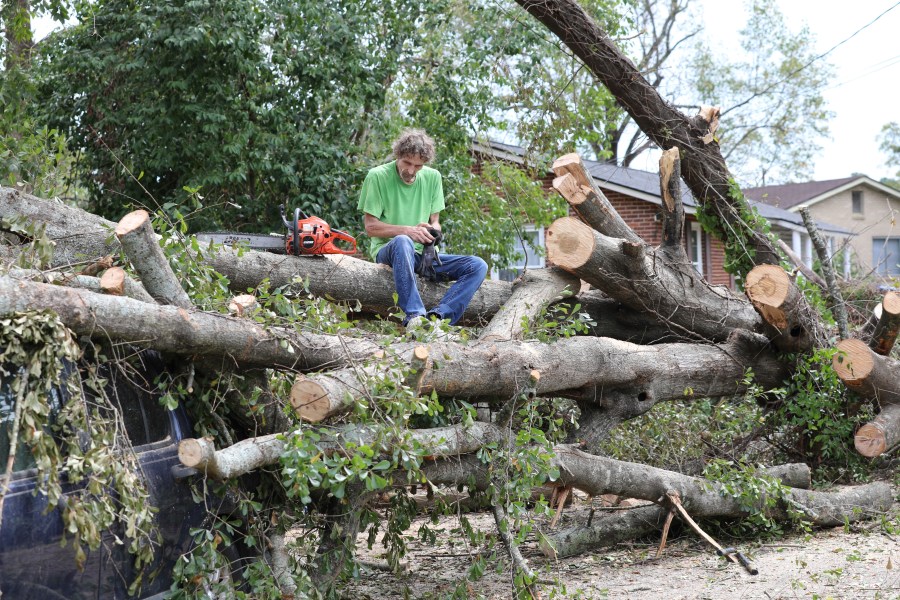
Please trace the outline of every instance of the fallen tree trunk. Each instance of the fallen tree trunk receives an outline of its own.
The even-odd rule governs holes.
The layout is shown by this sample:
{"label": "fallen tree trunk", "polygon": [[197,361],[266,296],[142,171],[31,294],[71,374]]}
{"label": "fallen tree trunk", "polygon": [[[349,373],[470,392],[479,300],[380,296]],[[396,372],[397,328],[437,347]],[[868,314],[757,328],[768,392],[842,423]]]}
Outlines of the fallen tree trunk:
{"label": "fallen tree trunk", "polygon": [[184,356],[205,355],[225,360],[232,365],[253,366],[294,370],[314,370],[335,366],[346,366],[350,360],[362,361],[380,349],[378,344],[362,338],[346,338],[261,326],[250,320],[184,309],[166,305],[150,304],[131,299],[92,293],[76,289],[0,277],[0,314],[49,309],[57,313],[65,325],[80,335],[133,343],[160,351]]}
{"label": "fallen tree trunk", "polygon": [[[118,253],[119,245],[111,236],[115,223],[58,201],[50,201],[33,196],[8,187],[0,187],[0,219],[24,218],[30,224],[45,227],[45,235],[55,243],[51,267],[61,268],[92,262],[101,257]],[[0,244],[0,260],[10,263],[19,257],[21,246]]]}
{"label": "fallen tree trunk", "polygon": [[[291,445],[291,437],[305,435],[307,430],[302,428],[292,432],[275,434],[243,440],[231,446],[217,450],[212,440],[205,438],[191,438],[180,441],[178,451],[179,459],[184,466],[196,469],[215,479],[223,480],[239,476],[260,468],[277,464],[284,453]],[[427,460],[434,460],[476,452],[485,445],[504,442],[507,437],[501,429],[491,424],[477,421],[468,426],[458,425],[436,428],[407,430],[402,443],[416,443],[430,450]],[[369,446],[377,441],[381,443],[378,449],[382,454],[389,455],[400,440],[382,439],[374,429],[364,426],[347,425],[336,429],[319,428],[315,431],[320,437],[319,446],[323,451],[341,454],[353,453],[347,447]]]}
{"label": "fallen tree trunk", "polygon": [[[564,451],[557,450],[555,464],[561,469],[560,483],[578,488],[591,495],[609,493],[656,502],[672,489],[678,492],[686,509],[696,518],[742,518],[750,514],[744,505],[746,499],[730,496],[720,484],[638,464],[612,460],[569,449]],[[889,510],[893,502],[893,495],[889,484],[881,482],[832,492],[820,492],[791,488],[776,508],[766,508],[764,497],[759,499],[754,507],[781,521],[790,521],[789,511],[800,511],[804,519],[819,527],[832,527],[877,516]],[[630,516],[607,524],[601,519],[590,526],[574,526],[548,534],[543,549],[548,556],[559,557],[569,556],[607,545],[619,536],[632,536],[642,529],[645,534],[656,528],[644,528]],[[640,517],[661,525],[667,510],[656,507],[642,509]]]}
{"label": "fallen tree trunk", "polygon": [[621,217],[603,193],[595,184],[593,178],[588,172],[578,154],[573,152],[558,158],[553,164],[552,169],[557,176],[552,183],[553,188],[563,196],[583,221],[597,231],[609,237],[624,239],[633,242],[642,242],[640,238]]}
{"label": "fallen tree trunk", "polygon": [[[537,395],[574,397],[579,400],[583,414],[577,435],[593,443],[599,442],[616,424],[645,412],[660,401],[731,395],[744,391],[743,379],[749,367],[756,375],[755,383],[764,386],[777,386],[789,373],[788,367],[766,348],[767,340],[761,336],[736,332],[728,342],[720,345],[672,344],[641,346],[604,338],[569,338],[546,344],[531,342],[504,342],[463,346],[453,343],[434,343],[429,348],[435,365],[422,380],[423,391],[435,391],[439,396],[506,400],[521,393],[530,380],[530,372],[537,369],[541,374],[536,391]],[[368,381],[367,369],[346,368],[307,376],[295,385],[299,406],[298,417],[319,420],[347,411],[355,402],[373,396],[369,390],[377,381]],[[398,359],[405,363],[411,359],[398,345]]]}
{"label": "fallen tree trunk", "polygon": [[[128,297],[140,301],[155,304],[155,300],[147,292],[140,283],[129,277],[117,266],[107,270],[101,278],[85,275],[68,275],[53,271],[44,272],[32,269],[24,269],[12,268],[8,274],[12,278],[82,289],[100,294],[116,295]],[[115,270],[121,272],[121,293],[114,293],[108,289],[109,283],[103,283],[107,273]]]}
{"label": "fallen tree trunk", "polygon": [[143,285],[150,295],[159,303],[176,306],[186,309],[194,308],[193,304],[176,276],[163,252],[152,226],[149,215],[146,210],[137,210],[126,215],[116,226],[115,233],[126,255],[139,275]]}
{"label": "fallen tree trunk", "polygon": [[554,222],[546,233],[548,256],[553,263],[572,273],[634,310],[648,313],[680,330],[684,336],[705,341],[722,341],[735,329],[762,331],[764,324],[748,302],[733,295],[727,289],[712,287],[700,276],[689,262],[674,264],[655,250],[645,245],[608,237],[591,229],[576,219],[565,217]]}

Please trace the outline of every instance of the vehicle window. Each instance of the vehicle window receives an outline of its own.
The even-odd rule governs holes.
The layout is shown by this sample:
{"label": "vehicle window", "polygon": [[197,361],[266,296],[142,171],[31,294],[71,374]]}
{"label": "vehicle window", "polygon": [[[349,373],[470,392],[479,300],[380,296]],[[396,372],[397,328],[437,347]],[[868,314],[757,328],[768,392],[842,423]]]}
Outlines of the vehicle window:
{"label": "vehicle window", "polygon": [[[12,441],[11,437],[13,430],[15,414],[15,397],[10,386],[11,379],[22,370],[11,365],[5,365],[0,371],[0,468],[4,472],[8,462]],[[13,466],[13,472],[21,471],[36,467],[36,463],[27,444],[24,440],[24,436],[20,435],[16,449],[16,454]],[[55,422],[63,404],[63,400],[58,390],[53,388],[48,399],[51,411],[49,418],[51,422]]]}
{"label": "vehicle window", "polygon": [[153,382],[154,371],[137,371],[130,369],[126,372],[121,368],[111,367],[106,375],[108,379],[106,390],[110,400],[118,407],[126,431],[133,447],[164,440],[168,436],[169,430],[167,413],[160,403]]}

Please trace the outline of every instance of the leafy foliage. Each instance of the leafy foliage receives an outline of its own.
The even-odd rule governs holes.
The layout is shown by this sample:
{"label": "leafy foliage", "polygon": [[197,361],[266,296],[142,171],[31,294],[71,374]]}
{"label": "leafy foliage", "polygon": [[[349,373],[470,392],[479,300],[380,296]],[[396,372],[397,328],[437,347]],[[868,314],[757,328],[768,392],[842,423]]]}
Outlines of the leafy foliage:
{"label": "leafy foliage", "polygon": [[[38,491],[47,498],[48,509],[60,508],[67,532],[71,537],[77,563],[82,564],[86,558],[85,547],[95,551],[100,547],[102,533],[116,523],[121,524],[127,537],[127,548],[134,558],[138,578],[131,584],[131,592],[140,588],[145,568],[152,563],[159,538],[148,493],[134,456],[115,419],[116,407],[105,394],[104,383],[96,364],[84,364],[85,385],[91,390],[91,410],[81,387],[81,378],[74,366],[81,357],[81,350],[57,316],[47,313],[24,313],[0,319],[0,378],[10,391],[14,404],[0,407],[5,420],[14,412],[10,437],[10,455],[17,455],[16,446],[21,443],[30,450],[37,471]],[[62,502],[62,482],[79,487]],[[2,499],[10,473],[5,473],[0,494]]]}

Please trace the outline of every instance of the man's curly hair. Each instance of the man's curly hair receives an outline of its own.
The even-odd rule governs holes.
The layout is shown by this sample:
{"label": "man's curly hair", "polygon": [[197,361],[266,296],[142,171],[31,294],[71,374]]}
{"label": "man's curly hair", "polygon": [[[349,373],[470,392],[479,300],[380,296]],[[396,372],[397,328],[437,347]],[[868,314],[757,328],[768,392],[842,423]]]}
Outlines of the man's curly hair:
{"label": "man's curly hair", "polygon": [[394,142],[392,146],[393,154],[396,159],[412,156],[417,156],[426,163],[430,162],[434,159],[435,153],[435,148],[434,141],[423,129],[409,128],[404,130]]}

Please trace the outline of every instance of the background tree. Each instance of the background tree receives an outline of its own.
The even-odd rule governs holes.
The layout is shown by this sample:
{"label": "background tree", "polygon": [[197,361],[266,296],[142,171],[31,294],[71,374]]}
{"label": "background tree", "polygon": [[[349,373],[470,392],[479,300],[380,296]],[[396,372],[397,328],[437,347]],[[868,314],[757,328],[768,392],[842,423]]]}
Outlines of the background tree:
{"label": "background tree", "polygon": [[[900,123],[896,122],[892,122],[883,126],[879,139],[880,143],[880,150],[887,155],[886,165],[900,168]],[[885,178],[880,181],[883,183],[900,189],[900,171],[898,171],[893,178]]]}

